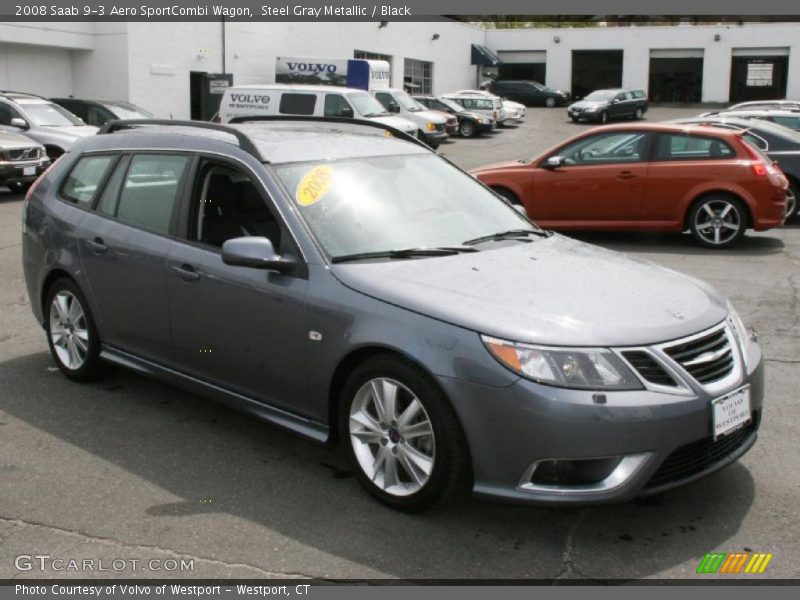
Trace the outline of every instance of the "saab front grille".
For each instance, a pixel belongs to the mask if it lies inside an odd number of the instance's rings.
[[[691,341],[674,345],[666,348],[665,352],[699,382],[703,384],[708,384],[722,379],[732,371],[734,366],[733,352],[724,327],[709,334]]]
[[[649,353],[642,351],[625,351],[623,356],[639,374],[644,379],[650,383],[665,386],[670,386],[675,387],[677,384],[673,379],[665,370]]]

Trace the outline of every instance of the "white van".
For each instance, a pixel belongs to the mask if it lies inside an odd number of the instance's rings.
[[[427,143],[431,148],[435,148],[449,137],[446,128],[447,119],[434,112],[430,111],[426,107],[415,100],[403,90],[392,88],[371,89],[370,93],[389,111],[405,119],[415,122],[418,129],[418,137]]]
[[[221,100],[218,116],[220,122],[227,123],[235,117],[285,115],[341,117],[375,121],[412,135],[417,135],[417,126],[414,122],[392,115],[366,91],[342,87],[323,85],[314,86],[310,85],[271,84],[267,85],[233,86],[226,89]]]

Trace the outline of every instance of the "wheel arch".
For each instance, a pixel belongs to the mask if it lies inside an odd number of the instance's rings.
[[[369,360],[378,357],[385,357],[394,359],[421,370],[440,391],[452,408],[463,434],[464,429],[457,412],[452,405],[452,401],[439,384],[434,374],[419,361],[398,349],[381,345],[368,345],[354,349],[342,358],[335,368],[328,387],[329,422],[330,428],[328,443],[337,446],[340,442],[337,424],[340,409],[341,393],[350,374],[359,366]]]
[[[711,196],[724,196],[741,202],[745,209],[746,227],[751,229],[753,225],[753,210],[751,206],[751,201],[747,196],[732,190],[724,188],[714,188],[701,191],[691,196],[685,206],[683,213],[683,231],[691,227],[689,222],[691,213],[696,205]]]
[[[68,279],[81,289],[81,287],[77,280],[66,270],[57,267],[53,269],[47,274],[42,283],[39,294],[39,305],[42,311],[43,318],[46,318],[47,312],[46,300],[52,286],[58,279]]]

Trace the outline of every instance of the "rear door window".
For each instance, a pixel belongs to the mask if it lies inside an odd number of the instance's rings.
[[[284,93],[281,97],[279,105],[279,112],[283,114],[298,115],[314,115],[317,96],[315,94],[295,93]]]
[[[729,158],[735,156],[735,152],[727,142],[713,137],[679,134],[659,134],[656,145],[655,160],[704,160]]]
[[[108,207],[107,212],[115,217],[121,222],[159,234],[169,234],[171,227],[172,219],[178,195],[189,159],[187,156],[171,154],[144,154],[133,156],[115,206]]]
[[[62,197],[79,205],[86,207],[91,206],[93,200],[108,171],[116,159],[118,155],[106,155],[86,156],[80,159],[75,165],[66,179],[61,191]]]

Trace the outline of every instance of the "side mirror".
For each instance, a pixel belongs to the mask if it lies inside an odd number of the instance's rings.
[[[541,167],[548,169],[556,169],[564,165],[565,161],[564,156],[550,156],[542,163]]]
[[[14,117],[9,122],[11,126],[19,128],[25,130],[29,129],[29,125],[25,119],[18,117]]]
[[[345,107],[340,110],[340,112],[339,116],[343,118],[350,118],[350,119],[354,118],[354,113],[352,108],[348,107]]]
[[[246,267],[284,272],[290,269],[294,264],[294,260],[278,255],[270,240],[264,237],[241,237],[228,240],[222,245],[222,260],[226,265]]]

